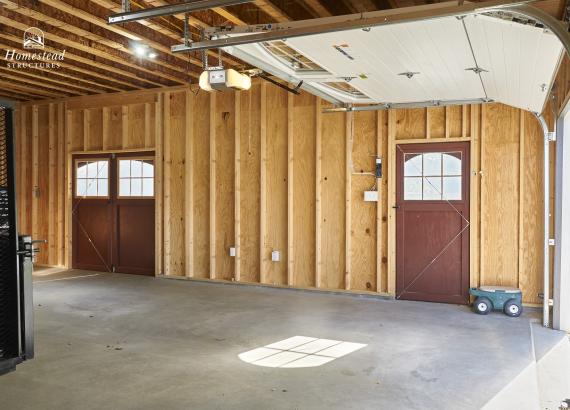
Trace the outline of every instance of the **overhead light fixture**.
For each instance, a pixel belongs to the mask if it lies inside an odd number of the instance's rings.
[[[200,88],[206,91],[224,91],[229,89],[240,90],[249,90],[251,86],[251,78],[247,74],[243,74],[231,69],[215,69],[211,70],[206,70],[201,73],[199,80],[199,84]]]
[[[139,43],[134,43],[134,45],[132,45],[132,50],[135,55],[136,56],[142,59],[142,58],[155,59],[158,55],[155,51],[150,48],[147,44]]]

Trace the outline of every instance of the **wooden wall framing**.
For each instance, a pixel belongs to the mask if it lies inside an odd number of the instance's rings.
[[[367,293],[395,294],[395,180],[394,163],[397,144],[462,141],[471,142],[471,285],[494,284],[522,287],[525,303],[540,303],[542,267],[542,132],[532,114],[499,104],[351,113],[321,113],[328,104],[307,93],[295,96],[268,83],[255,83],[248,92],[206,93],[186,86],[101,96],[20,104],[17,108],[18,199],[22,210],[19,216],[20,231],[48,241],[37,259],[40,265],[69,266],[71,246],[71,153],[156,150],[156,274],[160,276],[233,281]],[[363,202],[363,191],[374,187],[375,157],[383,158],[384,177],[378,181],[379,203]],[[279,250],[281,261],[271,262],[271,251]],[[236,258],[229,255],[230,247],[236,247]]]

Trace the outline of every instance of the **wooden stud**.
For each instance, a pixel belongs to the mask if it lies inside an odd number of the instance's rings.
[[[431,137],[431,110],[428,108],[426,108],[426,139],[430,139]]]
[[[471,174],[470,177],[470,262],[470,286],[475,287],[479,286],[480,282],[480,272],[479,274],[480,265],[478,259],[480,250],[479,231],[480,203],[479,199],[480,191],[480,177],[479,173],[480,159],[480,151],[479,136],[480,130],[479,126],[480,122],[479,114],[481,109],[481,105],[471,105],[471,122],[470,134],[471,138],[470,153]]]
[[[65,106],[65,119],[66,123],[65,128],[66,174],[66,199],[65,222],[65,235],[66,257],[66,267],[70,269],[74,266],[72,262],[73,248],[72,222],[73,218],[73,205],[72,201],[73,195],[72,186],[73,188],[73,165],[71,153],[73,136],[72,131],[72,110],[67,110],[67,106]]]
[[[164,196],[163,187],[163,171],[164,165],[163,142],[163,124],[162,119],[164,118],[163,103],[164,97],[159,92],[157,101],[155,105],[156,118],[155,123],[155,276],[162,275],[164,271],[162,262],[163,260],[163,217],[164,213],[163,206],[163,200]]]
[[[65,148],[64,133],[65,129],[64,118],[64,104],[60,102],[57,106],[58,127],[57,130],[57,158],[58,162],[57,169],[57,265],[61,267],[65,265],[65,244],[64,237],[65,233],[64,229],[65,225],[65,172]]]
[[[216,279],[216,114],[216,93],[211,93],[210,96],[210,279]]]
[[[50,265],[57,265],[57,239],[56,232],[57,204],[56,200],[57,186],[57,182],[56,178],[57,174],[56,170],[57,152],[57,145],[55,129],[55,104],[51,102],[48,106],[48,182],[48,239],[48,254],[47,263]]]
[[[193,148],[194,142],[193,115],[194,101],[192,92],[187,90],[185,94],[186,98],[185,125],[185,241],[184,245],[185,253],[185,273],[186,277],[192,277],[194,273],[194,256],[193,258],[194,244],[193,240],[194,234],[192,211],[194,207],[193,188]]]
[[[293,141],[294,135],[293,131],[294,121],[294,95],[288,92],[287,111],[287,126],[288,138],[287,142],[288,148],[288,208],[287,212],[288,226],[288,257],[287,284],[290,286],[294,286],[294,279],[295,275],[294,268],[295,265],[294,260],[295,256],[294,249],[294,169],[294,146]]]
[[[104,151],[109,149],[109,133],[110,115],[110,111],[109,107],[103,107],[102,110],[102,148]]]
[[[396,287],[396,212],[393,207],[396,203],[396,142],[395,138],[396,128],[396,112],[393,110],[388,110],[388,187],[388,270],[387,289],[389,294],[395,295]]]
[[[88,109],[84,109],[83,112],[83,151],[88,151],[90,147],[90,110]]]
[[[468,136],[467,133],[467,127],[468,109],[468,105],[464,104],[463,106],[462,104],[462,138],[466,138]]]
[[[384,237],[383,233],[382,214],[382,206],[385,201],[382,195],[383,190],[382,187],[382,179],[377,179],[377,188],[379,197],[377,202],[376,223],[376,236],[377,240],[376,247],[376,291],[380,293],[383,289],[382,278],[382,254]],[[376,156],[383,159],[382,146],[383,143],[382,138],[384,129],[383,112],[378,110],[376,117]],[[425,128],[429,130],[429,126]],[[428,117],[429,113],[425,115]]]
[[[321,98],[317,96],[315,109],[316,111],[316,160],[316,194],[315,201],[316,225],[315,232],[316,236],[315,241],[316,246],[315,259],[315,272],[316,276],[315,281],[315,286],[318,288],[322,287],[322,214],[322,130],[322,117]]]
[[[267,275],[265,265],[267,258],[265,250],[267,239],[267,189],[266,185],[267,179],[267,97],[267,85],[264,81],[261,86],[260,117],[261,115],[260,128],[260,149],[261,153],[260,186],[261,191],[260,192],[260,283],[267,283]]]
[[[234,168],[234,177],[235,203],[234,208],[235,228],[234,239],[235,255],[235,262],[234,279],[239,282],[241,279],[241,184],[240,180],[241,176],[241,97],[242,93],[238,91],[235,94],[235,112],[234,135],[235,139]]]
[[[445,108],[445,138],[448,139],[450,138],[450,130],[451,132],[450,119],[451,114],[450,112],[450,108],[451,107],[447,106]]]
[[[353,134],[354,120],[354,113],[349,111],[346,115],[345,142],[345,223],[345,276],[344,281],[346,290],[351,290],[351,253],[352,235],[351,231],[352,205],[352,175],[353,171],[352,152],[354,136]]]
[[[23,233],[28,231],[28,198],[31,187],[28,184],[28,173],[29,167],[27,166],[29,153],[28,148],[27,127],[26,106],[21,106],[20,110],[20,120],[21,128],[20,132],[21,160],[20,162],[21,176],[20,184],[22,193],[19,205],[21,209],[20,215],[21,223],[20,231]]]
[[[164,92],[164,127],[163,142],[164,146],[163,177],[163,207],[164,219],[163,226],[164,236],[163,240],[164,254],[164,273],[166,277],[172,274],[172,249],[171,226],[172,221],[171,218],[171,170],[172,166],[171,143],[171,92]]]
[[[151,139],[151,113],[152,107],[151,103],[146,102],[148,103],[145,103],[145,115],[144,119],[145,123],[144,130],[145,135],[144,136],[144,144],[145,148],[152,148],[153,144],[152,140]],[[187,115],[188,117],[188,113],[187,111]]]
[[[122,149],[125,149],[129,147],[129,107],[128,105],[124,105],[123,104],[121,113],[122,117]]]
[[[38,106],[33,104],[32,111],[32,214],[31,218],[32,224],[32,238],[35,240],[46,238],[38,238],[40,222],[38,217],[39,195],[43,194],[45,193],[39,191],[39,142],[38,119]]]
[[[487,198],[486,197],[486,191],[483,187],[483,182],[485,177],[484,173],[486,169],[486,157],[484,154],[484,149],[487,137],[486,134],[487,112],[487,106],[483,104],[481,107],[481,115],[479,141],[480,157],[479,164],[480,162],[479,181],[480,188],[479,217],[481,222],[483,218],[482,212],[486,205]],[[485,277],[486,273],[483,262],[485,259],[486,250],[484,244],[484,240],[487,228],[484,224],[480,222],[480,237],[479,262],[480,264],[479,269],[479,284],[482,285],[486,284]]]
[[[524,173],[526,168],[525,157],[525,124],[524,111],[520,110],[519,113],[520,118],[519,139],[519,193],[518,216],[519,231],[518,240],[518,257],[517,280],[517,286],[521,288],[521,277],[523,272],[524,254],[525,256],[524,247],[524,230],[525,222],[524,218],[525,206],[525,200],[524,196],[525,188],[525,182]]]

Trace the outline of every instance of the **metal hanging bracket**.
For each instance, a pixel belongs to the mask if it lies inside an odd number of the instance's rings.
[[[547,132],[547,138],[549,142],[553,142],[556,141],[556,133],[554,132]]]

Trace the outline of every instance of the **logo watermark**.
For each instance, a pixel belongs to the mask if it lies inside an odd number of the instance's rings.
[[[6,67],[12,69],[28,69],[32,68],[51,69],[58,69],[61,67],[60,62],[64,61],[66,50],[58,51],[45,51],[45,37],[43,31],[35,27],[31,27],[24,31],[23,40],[23,52],[16,49],[6,49],[3,57],[6,62]]]

